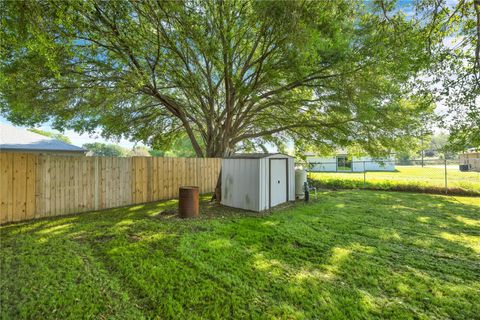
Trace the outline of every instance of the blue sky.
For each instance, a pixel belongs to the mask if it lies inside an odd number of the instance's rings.
[[[70,130],[66,130],[63,134],[68,137],[69,137],[73,145],[80,146],[80,148],[83,144],[88,143],[95,142],[112,143],[120,145],[123,147],[130,149],[136,144],[127,140],[123,139],[119,141],[115,140],[107,140],[103,138],[98,134],[91,136],[87,134],[80,134],[74,131]],[[44,125],[34,127],[45,131],[58,132],[54,130],[47,124],[42,124]],[[13,124],[6,119],[0,115],[0,123],[14,126]],[[16,126],[15,127],[28,129],[30,127]]]

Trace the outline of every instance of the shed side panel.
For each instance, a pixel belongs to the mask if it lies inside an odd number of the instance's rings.
[[[256,159],[222,159],[222,198],[221,203],[224,205],[249,210],[258,211],[259,191],[259,161]]]

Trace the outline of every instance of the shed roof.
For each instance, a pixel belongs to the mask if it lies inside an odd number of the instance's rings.
[[[281,155],[287,157],[292,158],[292,156],[283,154],[281,153],[237,153],[232,155],[229,157],[225,157],[228,159],[260,159],[265,158],[276,155]]]
[[[82,148],[48,137],[32,132],[7,125],[0,124],[0,150],[17,151],[51,151],[74,152],[84,153],[86,150]]]

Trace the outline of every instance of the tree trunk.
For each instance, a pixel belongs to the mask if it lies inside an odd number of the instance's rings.
[[[221,174],[222,170],[220,168],[219,177],[218,175],[216,186],[214,192],[212,196],[211,201],[216,201],[216,203],[220,203],[221,199]],[[223,147],[221,150],[215,150],[214,154],[216,154],[212,157],[222,157],[220,158],[229,157],[232,153],[232,149],[227,147],[228,148],[225,148],[225,144],[221,143],[220,146]]]

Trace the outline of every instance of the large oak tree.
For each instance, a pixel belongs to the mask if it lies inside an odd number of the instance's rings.
[[[180,136],[187,135],[198,157],[224,156],[237,149],[294,140],[297,148],[355,145],[373,153],[385,151],[406,144],[421,128],[420,123],[431,110],[430,96],[412,90],[411,80],[430,63],[431,55],[425,40],[427,27],[398,10],[391,2],[333,1],[138,1],[128,0],[106,1],[38,1],[3,2],[0,111],[14,123],[31,125],[48,121],[56,128],[72,128],[78,131],[100,130],[105,137],[126,137],[162,149]]]
[[[480,148],[480,0],[460,0],[456,1],[436,0],[422,0],[417,4],[415,14],[412,18],[422,23],[428,29],[426,40],[433,59],[420,80],[417,87],[429,92],[439,106],[438,111],[441,120],[439,125],[450,132],[448,148],[455,151],[462,151],[469,147]]]

